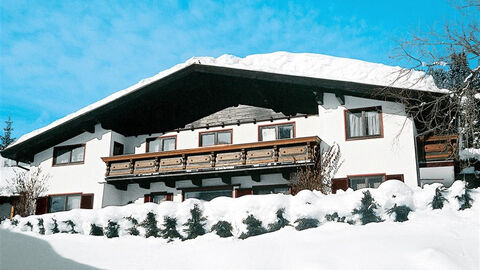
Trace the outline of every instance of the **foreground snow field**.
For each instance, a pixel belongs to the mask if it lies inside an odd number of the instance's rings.
[[[326,196],[313,192],[303,192],[295,196],[278,195],[250,196],[235,199],[219,198],[209,202],[189,200],[183,203],[173,203],[166,206],[149,204],[107,208],[98,210],[79,210],[40,216],[45,219],[48,234],[48,218],[54,216],[60,221],[69,218],[82,225],[80,234],[52,234],[42,236],[35,232],[26,231],[22,225],[29,220],[34,221],[39,215],[21,219],[18,226],[12,227],[9,222],[4,222],[0,231],[0,269],[178,269],[468,269],[480,269],[480,195],[477,189],[472,192],[474,200],[472,208],[458,212],[458,203],[454,196],[463,189],[463,183],[457,182],[449,190],[447,197],[449,201],[442,210],[431,210],[428,203],[434,195],[435,185],[411,190],[402,183],[392,181],[384,183],[379,189],[370,190],[374,198],[381,206],[378,213],[386,221],[364,225],[350,225],[345,223],[327,222],[321,217],[334,210],[352,219],[351,210],[358,206],[363,191],[349,192]],[[221,238],[212,232],[193,240],[168,242],[164,239],[126,235],[122,228],[129,224],[121,223],[121,237],[112,239],[88,235],[89,221],[105,225],[105,220],[114,219],[131,214],[139,218],[149,211],[156,211],[161,226],[161,216],[168,214],[178,218],[181,233],[181,224],[188,218],[187,212],[195,202],[199,204],[208,218],[207,229],[218,219],[229,220],[234,227],[234,237]],[[272,221],[279,206],[285,208],[287,218],[292,222],[299,217],[314,217],[320,219],[321,224],[319,228],[297,231],[291,226],[278,231],[242,240],[236,238],[245,228],[241,221],[250,213],[262,220],[265,225]],[[394,222],[384,211],[394,203],[408,205],[415,211],[409,214],[409,221],[401,223]]]

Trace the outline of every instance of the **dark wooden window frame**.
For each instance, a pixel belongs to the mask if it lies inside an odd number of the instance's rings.
[[[293,126],[293,138],[296,138],[296,122],[294,121],[290,122],[286,122],[270,124],[258,125],[258,141],[263,141],[263,139],[261,133],[262,128],[267,127],[275,127],[276,129],[276,140],[278,140],[278,126],[291,125]]]
[[[255,194],[255,192],[258,190],[263,190],[271,188],[287,188],[290,195],[292,191],[290,186],[287,184],[276,184],[274,185],[258,185],[252,186],[252,194],[256,195]]]
[[[387,179],[387,174],[385,173],[372,173],[374,174],[369,174],[351,175],[347,175],[348,187],[351,188],[351,178],[373,177],[377,177],[381,176],[382,178],[382,183],[386,181]]]
[[[80,208],[78,209],[82,209],[82,201],[84,196],[91,196],[92,198],[92,205],[93,207],[94,194],[92,193],[87,193],[78,192],[74,193],[66,193],[54,194],[50,194],[46,196],[48,198],[47,209],[47,213],[51,213],[50,210],[51,202],[51,198],[54,197],[58,197],[62,196],[66,197],[65,199],[64,210],[58,212],[67,211],[66,206],[68,201],[68,197],[71,196],[80,196]]]
[[[165,191],[161,192],[152,192],[144,195],[144,202],[149,202],[153,202],[153,197],[157,195],[165,195],[167,199],[166,201],[173,201],[173,195],[175,195],[171,192],[168,192]],[[147,200],[146,198],[148,198],[148,201]],[[168,197],[169,196],[171,197]]]
[[[233,144],[233,129],[222,129],[218,130],[211,130],[199,132],[198,143],[199,147],[203,147],[202,144],[202,135],[210,134],[211,133],[215,134],[214,143],[213,145],[209,145],[209,146],[218,145],[229,145],[227,144],[218,144],[218,133],[226,133],[227,131],[230,132],[230,144]]]
[[[162,153],[163,151],[163,140],[165,139],[169,139],[174,138],[175,140],[175,151],[177,148],[177,142],[178,140],[177,135],[164,135],[166,136],[151,137],[146,139],[146,143],[145,148],[146,153],[149,153],[149,143],[152,141],[156,141],[154,140],[161,139],[162,141]]]
[[[224,190],[231,189],[232,193],[232,198],[235,198],[235,187],[239,187],[241,185],[239,184],[236,184],[232,185],[223,185],[219,186],[199,187],[194,187],[180,188],[176,188],[182,191],[182,201],[184,201],[185,196],[185,192],[205,191],[220,190]]]
[[[383,138],[384,136],[384,132],[383,113],[382,106],[374,106],[372,107],[365,107],[361,108],[349,109],[344,110],[344,118],[345,140],[347,141],[361,140],[368,139]],[[369,135],[363,136],[349,137],[348,126],[349,128],[347,115],[350,113],[362,112],[364,111],[377,111],[379,112],[380,122],[380,134],[378,135]],[[366,125],[364,125],[365,131],[364,129],[366,135]],[[361,120],[365,121],[364,119]]]
[[[72,145],[58,146],[53,148],[52,162],[52,166],[62,166],[73,165],[84,164],[85,160],[86,150],[86,144],[84,143],[82,144],[76,144]],[[70,156],[69,161],[68,163],[64,163],[56,164],[55,161],[57,153],[60,149],[66,149],[64,148],[69,148],[70,150]],[[71,162],[72,156],[72,155],[71,151],[74,149],[80,147],[78,146],[82,146],[84,148],[82,161],[76,162]]]

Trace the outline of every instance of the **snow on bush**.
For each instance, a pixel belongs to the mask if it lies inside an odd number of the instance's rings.
[[[227,222],[232,226],[227,228],[235,238],[239,238],[242,233],[248,233],[247,224],[243,222],[250,216],[261,222],[262,226],[271,224],[275,229],[285,226],[289,220],[294,221],[295,226],[300,226],[299,221],[318,220],[320,226],[329,221],[349,221],[357,219],[352,213],[353,209],[360,209],[364,192],[368,190],[374,200],[378,206],[374,213],[385,222],[392,222],[397,218],[388,211],[396,206],[405,206],[412,210],[408,215],[409,220],[415,219],[417,215],[428,212],[440,214],[446,211],[472,210],[465,206],[465,193],[469,195],[468,204],[473,204],[473,209],[480,198],[480,191],[476,189],[466,191],[464,182],[457,181],[448,189],[443,192],[446,200],[442,209],[433,210],[431,205],[437,191],[441,188],[441,184],[426,185],[422,188],[410,188],[402,182],[395,180],[385,181],[378,189],[371,189],[339,191],[335,194],[326,195],[315,191],[302,191],[295,195],[272,194],[268,195],[250,195],[239,198],[232,198],[220,197],[208,202],[195,199],[188,199],[183,202],[164,202],[160,204],[149,203],[143,204],[132,204],[124,206],[112,206],[94,210],[78,209],[65,212],[60,212],[22,218],[18,216],[11,221],[5,220],[0,227],[16,231],[20,231],[25,228],[27,223],[39,225],[32,227],[35,233],[51,234],[72,230],[72,223],[75,224],[75,232],[86,235],[90,235],[92,223],[103,227],[106,235],[110,229],[114,237],[117,229],[120,237],[129,235],[150,236],[162,236],[168,238],[187,238],[186,227],[182,224],[189,224],[195,204],[202,212],[196,219],[200,220],[206,232],[217,231],[214,225],[220,222]],[[166,219],[173,221],[166,230]],[[334,212],[336,217],[331,219]],[[40,226],[39,219],[43,220]],[[362,222],[357,222],[357,227]]]

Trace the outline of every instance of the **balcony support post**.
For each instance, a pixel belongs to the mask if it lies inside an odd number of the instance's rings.
[[[274,162],[278,162],[279,155],[278,148],[275,144],[273,147],[274,151]]]

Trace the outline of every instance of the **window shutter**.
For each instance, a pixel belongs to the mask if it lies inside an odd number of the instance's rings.
[[[83,209],[93,209],[93,199],[94,195],[92,194],[82,194],[81,199],[80,208]]]
[[[173,201],[173,194],[166,194],[166,201]]]
[[[345,191],[348,189],[348,179],[346,178],[337,178],[332,180],[332,193],[335,194],[337,190],[341,189]]]
[[[145,194],[144,197],[144,203],[151,202],[152,202],[152,196],[149,194]]]
[[[404,175],[402,174],[395,174],[391,175],[386,175],[386,180],[399,180],[403,182],[404,182]]]
[[[253,190],[251,189],[236,189],[235,192],[235,198],[237,198],[247,195],[251,195],[253,194]]]
[[[35,214],[38,215],[44,214],[48,212],[48,198],[46,195],[45,197],[41,197],[37,198],[36,203],[36,210]]]

